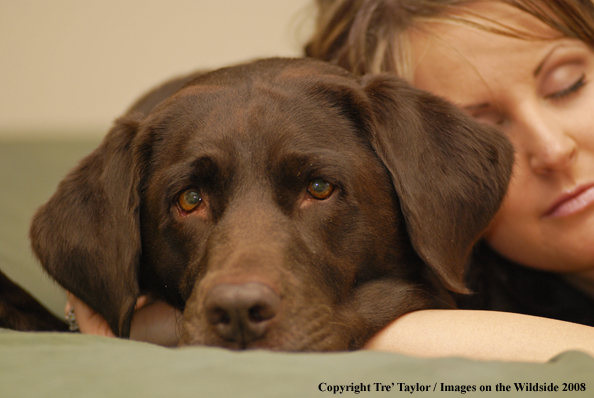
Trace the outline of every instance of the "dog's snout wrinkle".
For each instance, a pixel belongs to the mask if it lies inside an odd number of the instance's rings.
[[[208,322],[219,336],[225,340],[236,342],[243,346],[253,341],[263,338],[280,309],[281,300],[279,295],[268,286],[257,282],[247,282],[249,283],[237,284],[225,283],[214,286],[206,296],[204,305]]]

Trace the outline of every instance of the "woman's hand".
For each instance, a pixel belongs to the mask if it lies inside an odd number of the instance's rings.
[[[146,295],[138,297],[131,325],[130,339],[140,341],[148,342],[165,346],[176,346],[179,340],[178,325],[178,320],[181,319],[181,313],[170,305],[160,300],[152,300]],[[103,317],[73,295],[67,291],[67,303],[65,309],[66,316],[73,309],[81,333],[90,334],[108,337],[116,337]]]
[[[66,317],[68,318],[70,311],[73,310],[79,330],[82,333],[108,337],[116,337],[108,325],[105,319],[69,292],[67,292],[67,302],[65,308]]]

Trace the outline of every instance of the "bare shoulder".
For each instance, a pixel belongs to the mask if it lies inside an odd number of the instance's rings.
[[[483,360],[545,362],[561,352],[572,350],[579,350],[594,356],[594,328],[572,323],[520,314],[491,311],[457,310],[424,310],[406,314],[390,324],[367,343],[366,349],[394,352],[423,357],[436,357],[457,356]]]

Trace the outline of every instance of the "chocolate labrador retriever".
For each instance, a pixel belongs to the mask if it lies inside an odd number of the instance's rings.
[[[357,349],[390,321],[412,310],[453,307],[449,292],[466,292],[462,273],[469,250],[501,204],[511,172],[513,153],[508,141],[494,130],[481,126],[443,100],[412,88],[390,74],[357,78],[337,67],[309,59],[268,59],[171,81],[145,96],[115,123],[101,145],[63,180],[53,197],[36,213],[30,231],[33,248],[43,267],[56,281],[106,318],[116,335],[128,337],[136,298],[147,291],[183,311],[181,344],[213,345],[236,349],[259,348],[288,351]]]

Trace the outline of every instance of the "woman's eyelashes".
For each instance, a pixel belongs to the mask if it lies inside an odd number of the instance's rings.
[[[544,70],[541,74],[542,78],[537,80],[539,86],[538,89],[542,98],[551,100],[564,99],[579,91],[586,83],[586,77],[591,67],[591,62],[581,55],[572,55],[568,58],[562,57],[557,61],[552,61],[552,68]]]
[[[504,119],[503,115],[499,110],[495,109],[487,110],[471,114],[471,116],[479,122],[497,126],[502,124]]]
[[[573,94],[577,92],[586,85],[586,75],[582,74],[574,83],[569,86],[565,88],[547,95],[545,95],[545,98],[554,100],[568,97]]]

